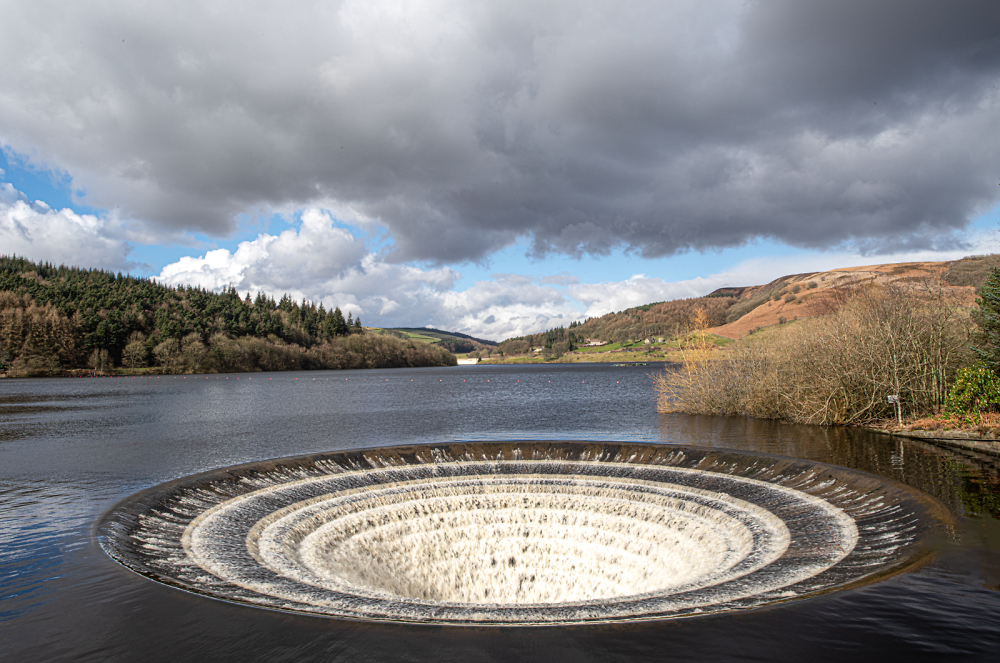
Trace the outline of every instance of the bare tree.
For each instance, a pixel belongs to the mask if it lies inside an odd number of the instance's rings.
[[[898,395],[906,411],[913,413],[939,412],[955,371],[971,359],[967,347],[971,324],[969,311],[952,302],[942,288],[925,283],[912,283],[907,288],[866,286],[848,294],[835,314],[772,328],[748,337],[732,348],[726,360],[686,360],[682,370],[662,373],[656,379],[660,410],[713,414],[738,414],[810,423],[856,423],[889,415],[887,395]]]

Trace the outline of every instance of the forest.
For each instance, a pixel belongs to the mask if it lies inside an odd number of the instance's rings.
[[[133,371],[143,369],[174,373],[454,365],[457,359],[443,347],[365,332],[359,318],[344,317],[339,307],[330,310],[309,301],[296,302],[286,294],[276,301],[265,293],[242,297],[230,286],[218,294],[198,287],[169,287],[149,279],[98,270],[37,263],[14,256],[0,256],[0,372],[8,376],[59,375],[82,367],[99,374],[122,369]]]

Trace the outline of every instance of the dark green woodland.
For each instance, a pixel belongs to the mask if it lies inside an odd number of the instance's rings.
[[[235,372],[269,370],[326,369],[453,365],[456,358],[443,347],[366,332],[359,319],[344,318],[338,306],[331,311],[307,301],[296,302],[286,295],[277,301],[265,294],[241,297],[231,286],[218,294],[198,287],[169,287],[148,279],[104,271],[37,263],[18,257],[0,256],[0,371],[10,376],[58,375],[77,368],[105,372],[121,369],[170,372]]]

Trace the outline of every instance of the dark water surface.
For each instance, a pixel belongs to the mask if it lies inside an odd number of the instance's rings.
[[[664,660],[1000,660],[1000,471],[997,460],[854,430],[784,425],[755,420],[656,414],[648,367],[616,368],[602,364],[289,373],[173,378],[7,380],[0,383],[0,660],[242,660],[545,660],[549,661]],[[936,542],[937,558],[922,569],[861,588],[761,610],[632,625],[504,629],[377,625],[273,612],[190,595],[134,575],[108,558],[97,544],[93,526],[106,510],[135,491],[178,477],[226,465],[320,451],[384,445],[479,439],[587,439],[699,444],[784,454],[859,469],[916,487],[940,499],[955,516],[954,526]]]

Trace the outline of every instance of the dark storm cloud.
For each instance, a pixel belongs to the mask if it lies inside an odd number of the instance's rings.
[[[759,2],[720,1],[662,3],[555,2],[251,3],[138,6],[133,3],[1,3],[5,24],[0,54],[10,66],[0,69],[0,141],[33,159],[67,169],[88,200],[153,228],[227,233],[237,214],[263,208],[329,207],[348,221],[382,223],[393,233],[396,258],[449,262],[480,258],[520,237],[532,237],[535,252],[603,253],[623,244],[648,256],[736,245],[761,236],[811,248],[850,243],[869,251],[944,246],[1000,193],[1000,5],[994,0],[948,2],[917,1]]]

